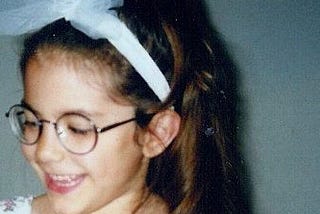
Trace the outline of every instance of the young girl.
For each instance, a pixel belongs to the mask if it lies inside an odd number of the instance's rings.
[[[235,69],[215,32],[209,26],[199,2],[142,0],[122,1],[113,0],[93,1],[85,0],[65,1],[38,1],[21,8],[1,13],[1,30],[8,34],[17,35],[41,29],[26,37],[20,63],[23,80],[24,94],[21,103],[11,107],[7,114],[13,131],[21,142],[23,154],[35,170],[46,189],[46,193],[40,196],[1,202],[1,212],[42,213],[201,213],[241,213],[241,208],[237,170],[235,136],[235,93],[233,73]]]

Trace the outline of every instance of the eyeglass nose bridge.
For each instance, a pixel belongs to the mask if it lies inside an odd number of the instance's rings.
[[[54,122],[47,120],[43,119],[38,121],[39,122],[38,126],[39,124],[39,130],[40,128],[38,138],[39,139],[43,131],[43,127],[44,123],[46,123],[53,126],[55,130],[55,132],[59,140],[59,142],[62,146],[68,150],[62,142],[61,143],[62,138],[66,137],[66,133],[64,129],[63,128],[58,126],[57,123],[58,122]]]
[[[56,128],[57,127],[57,123],[55,122],[50,121],[48,120],[42,119],[38,121],[40,123],[38,125],[41,127],[43,127],[43,124],[46,123],[52,125]]]
[[[61,128],[60,130],[58,126],[57,127],[57,122],[53,122],[48,120],[43,119],[38,121],[40,123],[38,124],[40,129],[39,132],[39,134],[38,139],[42,133],[43,129],[43,124],[46,123],[53,126],[58,137],[59,139],[61,136],[64,132],[65,131]]]

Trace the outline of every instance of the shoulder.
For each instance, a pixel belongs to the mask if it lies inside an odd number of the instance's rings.
[[[0,203],[0,214],[7,214],[11,213],[20,214],[26,214],[31,213],[31,205],[33,198],[32,196],[28,197],[15,197],[11,199],[1,200]]]

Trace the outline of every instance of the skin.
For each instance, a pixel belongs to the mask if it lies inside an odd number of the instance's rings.
[[[72,191],[65,193],[58,193],[48,188],[45,194],[33,200],[33,213],[80,214],[97,213],[131,213],[137,206],[141,205],[141,199],[148,195],[148,190],[145,183],[145,178],[149,159],[143,154],[141,143],[136,139],[145,139],[134,121],[98,135],[97,147],[90,153],[85,155],[75,155],[68,152],[61,146],[53,126],[46,123],[37,144],[30,146],[22,145],[22,152],[35,170],[44,186],[48,186],[45,178],[48,174],[67,175],[79,175],[83,180]],[[24,99],[37,113],[40,119],[55,121],[62,114],[68,112],[80,112],[94,121],[98,128],[134,117],[134,107],[128,104],[115,102],[102,88],[96,75],[90,74],[90,70],[99,69],[95,64],[78,56],[70,57],[67,52],[56,51],[39,51],[36,56],[30,59],[27,65],[24,87]],[[158,197],[152,194],[147,200],[147,206],[142,205],[142,209],[136,213],[167,213],[167,208],[164,202]],[[89,74],[80,74],[85,72]]]

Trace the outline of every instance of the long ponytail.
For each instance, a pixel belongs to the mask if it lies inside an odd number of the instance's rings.
[[[237,70],[226,49],[218,33],[209,23],[208,19],[201,3],[192,1],[174,1],[174,11],[167,11],[163,12],[166,25],[166,32],[172,47],[175,60],[171,99],[174,104],[175,109],[182,117],[181,129],[175,141],[159,159],[156,167],[150,167],[159,169],[155,175],[163,177],[154,185],[155,189],[162,190],[157,193],[167,200],[173,213],[242,213],[238,166],[238,153],[236,133],[237,102],[236,83],[235,77]],[[162,1],[162,7],[167,8],[166,3]]]

